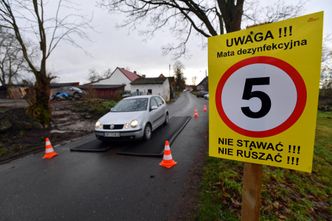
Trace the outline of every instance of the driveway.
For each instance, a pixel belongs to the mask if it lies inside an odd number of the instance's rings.
[[[54,148],[60,155],[52,160],[43,160],[41,153],[25,157],[0,166],[0,220],[114,220],[181,220],[182,209],[187,202],[191,189],[199,185],[198,180],[193,180],[196,171],[201,169],[202,158],[207,154],[207,138],[208,114],[203,111],[203,105],[208,104],[206,100],[197,98],[189,93],[184,93],[176,102],[169,106],[170,116],[192,116],[195,105],[199,113],[199,118],[190,121],[171,146],[173,159],[177,161],[177,165],[169,170],[159,166],[160,158],[147,157],[125,156],[116,154],[119,148],[115,147],[104,153],[92,153],[70,152],[71,147],[83,144],[95,139],[93,135],[85,137],[76,142]]]

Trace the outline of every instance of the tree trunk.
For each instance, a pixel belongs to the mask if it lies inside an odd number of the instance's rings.
[[[31,114],[34,119],[38,120],[43,126],[45,128],[49,127],[51,119],[51,111],[49,99],[50,95],[50,81],[51,79],[47,76],[46,71],[47,70],[41,70],[36,73],[34,73],[36,76],[36,81],[33,92],[33,99],[28,109],[30,114]]]

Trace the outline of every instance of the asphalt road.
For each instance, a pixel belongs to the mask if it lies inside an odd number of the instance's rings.
[[[110,151],[102,153],[70,152],[71,147],[81,145],[94,139],[93,135],[85,137],[76,142],[54,148],[59,156],[50,160],[42,160],[43,152],[25,157],[0,166],[0,220],[49,220],[146,220],[174,220],[181,211],[181,206],[188,191],[190,179],[196,164],[196,160],[200,153],[207,151],[207,138],[208,114],[203,112],[203,104],[208,104],[206,100],[197,98],[189,93],[183,93],[177,101],[169,106],[170,116],[192,116],[194,106],[196,106],[200,116],[196,119],[192,119],[176,139],[171,147],[173,159],[177,161],[177,165],[169,170],[159,166],[160,158],[148,157],[125,156],[116,154],[118,148],[114,147]]]

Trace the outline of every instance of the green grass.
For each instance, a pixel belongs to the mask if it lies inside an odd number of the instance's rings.
[[[261,200],[260,220],[331,220],[332,218],[332,153],[332,112],[318,112],[315,144],[313,164],[313,170],[311,174],[280,168],[265,166],[263,168],[263,182],[261,194],[262,202]],[[204,172],[200,190],[199,209],[197,213],[196,220],[231,221],[240,219],[243,163],[235,161],[212,158],[208,158],[204,167]]]
[[[6,148],[0,146],[0,157],[6,154],[8,151]]]

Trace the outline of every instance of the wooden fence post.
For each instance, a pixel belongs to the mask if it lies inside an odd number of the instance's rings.
[[[243,182],[242,198],[241,219],[243,221],[258,221],[259,219],[261,198],[260,197],[261,193],[262,179],[262,165],[255,164],[249,163],[245,163],[244,167]]]

